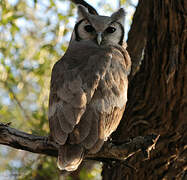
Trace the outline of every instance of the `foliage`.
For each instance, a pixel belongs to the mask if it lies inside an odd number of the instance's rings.
[[[76,8],[70,1],[60,0],[48,0],[44,1],[40,0],[32,0],[28,1],[22,0],[1,0],[0,3],[0,115],[2,123],[11,122],[13,127],[24,131],[30,133],[45,135],[49,133],[47,114],[50,78],[52,66],[63,54],[66,50],[75,19],[74,17]],[[16,173],[18,179],[35,179],[37,175],[46,179],[58,179],[59,173],[56,168],[56,160],[50,157],[45,157],[22,151],[18,151],[0,146],[0,177],[7,174],[11,176],[11,172]],[[80,180],[81,178],[93,179],[93,175],[87,174],[87,170],[82,170],[80,174]],[[113,7],[104,1],[100,2],[99,6],[105,4],[105,11],[111,11]],[[125,3],[127,1],[121,1],[121,3]]]
[[[75,10],[74,6],[67,2],[59,1],[32,1],[16,0],[14,1],[2,0],[0,8],[0,62],[0,114],[2,122],[12,122],[13,126],[21,130],[31,133],[43,135],[47,135],[49,131],[48,124],[47,115],[49,88],[51,70],[53,65],[63,54],[67,46],[67,41],[72,30],[72,26],[68,20],[74,14],[73,11]],[[19,179],[33,179],[35,175],[44,173],[45,177],[52,176],[51,179],[55,179],[52,175],[58,169],[53,169],[56,165],[56,160],[48,157],[44,158],[41,158],[37,155],[32,155],[31,159],[38,159],[36,162],[28,163],[28,153],[24,153],[23,157],[21,153],[12,149],[8,151],[4,159],[1,170],[7,169],[7,165],[9,166],[11,171],[20,174]],[[17,161],[18,167],[11,164],[12,160]],[[42,161],[43,162],[41,170],[37,170]],[[23,161],[16,157],[21,156]],[[8,161],[4,160],[9,156]],[[21,176],[25,173],[25,177]],[[66,8],[59,8],[60,6]],[[21,170],[17,170],[21,167]]]

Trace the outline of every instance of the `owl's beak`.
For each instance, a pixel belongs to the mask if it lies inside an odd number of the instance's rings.
[[[99,46],[102,40],[102,32],[98,32],[97,35],[97,42]]]

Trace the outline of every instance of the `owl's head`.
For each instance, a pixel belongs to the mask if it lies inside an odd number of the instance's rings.
[[[74,41],[83,41],[88,40],[86,41],[91,41],[99,45],[116,44],[122,45],[123,44],[124,34],[124,28],[125,12],[122,8],[117,11],[110,16],[102,16],[90,14],[87,9],[84,6],[80,5],[78,7],[78,21],[75,26],[74,29],[74,33],[72,39]]]

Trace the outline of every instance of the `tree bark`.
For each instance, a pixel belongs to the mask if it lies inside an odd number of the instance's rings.
[[[141,6],[143,6],[142,11],[149,9],[148,17],[144,18],[148,20],[147,25],[146,37],[140,39],[146,39],[146,43],[144,51],[144,57],[141,63],[139,70],[131,80],[130,83],[128,93],[128,103],[122,120],[117,131],[113,134],[113,138],[117,141],[121,141],[130,137],[143,136],[151,133],[160,134],[159,140],[154,151],[151,151],[150,158],[151,159],[143,160],[135,156],[128,158],[126,162],[135,167],[138,171],[135,171],[130,168],[118,164],[112,169],[106,164],[104,165],[102,175],[104,180],[144,179],[142,180],[150,179],[187,179],[187,110],[186,106],[187,102],[187,75],[186,77],[187,69],[185,63],[187,56],[187,0],[182,0],[178,1],[174,0],[149,0],[148,5],[146,1],[140,0]],[[141,24],[136,16],[134,23]],[[133,35],[137,38],[137,33]],[[130,47],[128,51],[132,51]]]

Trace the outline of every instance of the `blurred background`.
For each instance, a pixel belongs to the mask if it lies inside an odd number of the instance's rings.
[[[76,6],[68,0],[0,0],[0,122],[5,123],[12,122],[10,126],[28,133],[32,133],[38,135],[47,136],[49,132],[48,121],[47,117],[48,111],[48,104],[50,80],[51,71],[52,67],[57,60],[61,58],[66,50],[76,19]],[[0,145],[0,180],[55,180],[64,179],[69,180],[73,179],[88,180],[97,180],[101,179],[102,163],[96,162],[85,162],[78,171],[70,175],[62,176],[56,165],[56,158],[49,157],[20,150],[15,149]],[[127,13],[125,25],[125,38],[127,39],[130,26],[138,0],[115,0],[111,1],[103,0],[87,0],[87,2],[94,6],[100,14],[109,15],[120,7],[124,7]]]

